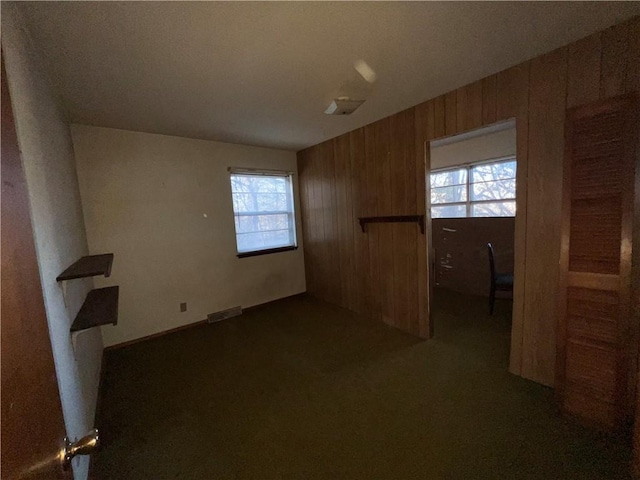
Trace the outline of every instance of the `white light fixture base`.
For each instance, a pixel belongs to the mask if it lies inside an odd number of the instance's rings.
[[[328,115],[349,115],[355,111],[359,107],[363,104],[365,100],[353,100],[348,97],[340,97],[333,100],[329,106],[324,113]]]

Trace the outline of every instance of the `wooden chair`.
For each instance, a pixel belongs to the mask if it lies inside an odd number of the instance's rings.
[[[491,316],[493,314],[495,299],[495,295],[496,291],[513,291],[513,274],[496,274],[494,258],[494,251],[492,243],[487,243],[489,259],[490,271],[490,279],[491,283],[489,299],[489,312]]]

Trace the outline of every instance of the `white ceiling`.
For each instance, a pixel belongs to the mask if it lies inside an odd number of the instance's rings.
[[[474,2],[264,2],[211,3],[163,2],[25,2],[20,5],[37,45],[42,49],[71,122],[295,150],[312,145],[364,125],[548,51],[640,13],[640,2],[547,2],[535,3],[501,2],[490,3]],[[368,100],[352,116],[327,116],[322,114],[332,99],[343,94]],[[356,60],[364,60],[376,73],[376,83],[369,84],[352,68]]]

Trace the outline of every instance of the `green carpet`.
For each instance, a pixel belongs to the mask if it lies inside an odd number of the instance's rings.
[[[597,433],[562,418],[556,411],[552,390],[507,373],[510,321],[510,301],[498,301],[494,317],[487,316],[487,300],[438,290],[435,302],[435,339],[424,342],[386,326],[304,296],[287,299],[246,312],[242,316],[216,324],[200,326],[107,353],[98,428],[102,431],[103,448],[95,457],[92,471],[97,479],[582,479],[626,479],[630,452],[622,440]]]

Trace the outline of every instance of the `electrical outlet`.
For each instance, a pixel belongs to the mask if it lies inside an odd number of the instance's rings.
[[[187,310],[187,304],[185,301],[184,303],[180,303],[180,312],[186,312]]]

